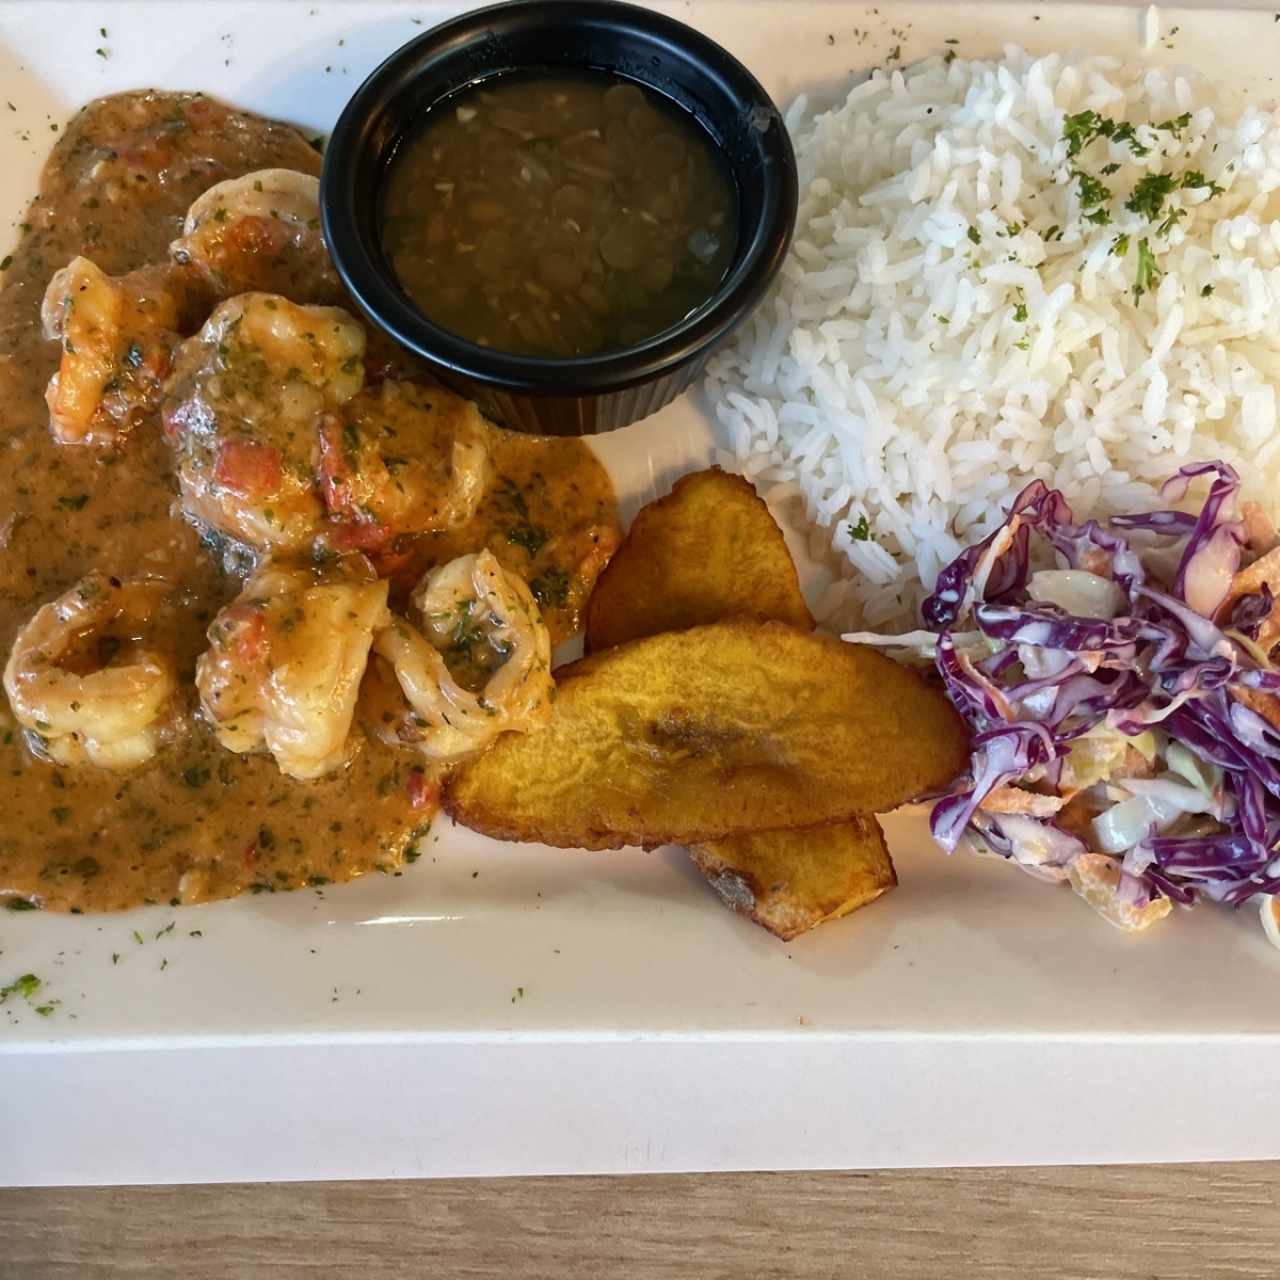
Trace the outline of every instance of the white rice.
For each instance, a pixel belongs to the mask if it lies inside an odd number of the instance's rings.
[[[941,566],[995,525],[1012,497],[1034,476],[1064,490],[1081,515],[1151,508],[1161,480],[1187,461],[1221,457],[1240,468],[1248,495],[1275,512],[1280,491],[1280,455],[1275,384],[1280,367],[1280,121],[1196,76],[1100,58],[1033,57],[1010,47],[1001,61],[929,60],[903,71],[878,72],[851,91],[843,107],[811,119],[802,99],[788,115],[799,159],[802,195],[794,245],[772,294],[709,369],[710,388],[728,445],[721,461],[745,472],[769,498],[798,495],[817,526],[810,551],[838,567],[817,605],[829,626],[910,629]],[[1124,205],[1142,175],[1196,172],[1226,190],[1178,189],[1164,203],[1186,214],[1167,231]],[[1099,137],[1069,161],[1063,118],[1087,109],[1136,126],[1145,159],[1126,143]],[[1109,226],[1086,220],[1071,168],[1085,171],[1109,187]],[[1146,238],[1160,275],[1147,295],[1134,300],[1139,241]],[[1192,122],[1181,130],[1153,127],[1189,112]],[[1121,234],[1130,237],[1125,255],[1112,251]]]

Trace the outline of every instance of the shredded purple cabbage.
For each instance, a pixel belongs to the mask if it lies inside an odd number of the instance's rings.
[[[970,772],[933,806],[930,829],[948,853],[966,838],[1045,877],[1062,879],[1074,860],[1090,851],[1076,818],[1070,831],[1055,818],[982,807],[996,789],[1019,783],[1027,798],[1084,796],[1086,823],[1123,800],[1139,806],[1152,795],[1150,817],[1116,858],[1118,891],[1139,904],[1160,898],[1191,906],[1200,896],[1237,906],[1255,895],[1280,893],[1280,721],[1259,713],[1257,698],[1274,698],[1280,714],[1280,672],[1239,637],[1254,641],[1277,603],[1269,586],[1230,598],[1247,539],[1237,509],[1240,481],[1223,461],[1186,466],[1164,485],[1163,497],[1179,503],[1196,479],[1209,479],[1209,491],[1198,514],[1166,510],[1077,524],[1064,495],[1036,480],[1020,493],[1002,527],[948,564],[921,610],[926,624],[938,634],[935,663],[949,696],[974,733]],[[1084,738],[1118,734],[1121,753],[1149,729],[1159,745],[1146,772],[1167,780],[1124,789],[1124,769],[1070,789],[1060,787],[1074,745]],[[1033,537],[1043,540],[1055,567],[1095,576],[1083,581],[1121,601],[1113,616],[1093,617],[1036,598]],[[1153,569],[1131,537],[1136,532],[1177,566],[1171,582]],[[1194,785],[1217,788],[1193,816],[1176,807]],[[1174,743],[1184,773],[1172,772]],[[1159,796],[1175,796],[1171,807],[1160,808]]]

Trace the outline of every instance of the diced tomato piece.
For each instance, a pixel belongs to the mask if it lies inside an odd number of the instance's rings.
[[[392,536],[391,531],[380,525],[372,523],[334,523],[327,539],[329,546],[340,554],[354,552],[375,552],[384,546]]]
[[[369,556],[379,577],[391,579],[414,570],[420,559],[420,552],[411,545],[407,545],[398,549],[393,546],[370,549]],[[413,572],[413,583],[421,577],[421,572]]]
[[[409,801],[412,808],[418,811],[435,807],[439,800],[441,789],[439,781],[428,780],[423,771],[414,769],[409,773],[406,785]]]
[[[230,114],[228,108],[213,99],[201,95],[196,97],[186,105],[185,113],[189,124],[198,131],[205,130],[211,131],[220,129],[227,123]]]
[[[236,437],[224,441],[219,447],[215,469],[215,477],[219,483],[238,492],[253,496],[267,496],[279,491],[283,478],[281,453],[274,447]]]
[[[320,475],[322,495],[326,505],[331,512],[346,514],[349,510],[351,501],[348,486],[350,471],[343,449],[341,422],[333,415],[327,415],[318,429],[318,470]]]
[[[242,664],[251,665],[263,659],[269,651],[269,636],[266,618],[261,608],[253,605],[232,605],[222,612],[221,621],[228,638],[228,645]]]

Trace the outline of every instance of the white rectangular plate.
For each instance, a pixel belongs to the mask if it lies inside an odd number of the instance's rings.
[[[1248,919],[1204,907],[1136,940],[1109,928],[1074,899],[999,865],[940,856],[917,817],[888,824],[902,887],[877,905],[788,945],[722,909],[679,852],[579,854],[496,844],[440,822],[430,851],[399,877],[173,911],[152,909],[98,918],[0,914],[0,984],[34,971],[58,1005],[44,1018],[15,998],[0,1007],[0,1178],[6,1184],[1215,1158],[1280,1157],[1280,958]],[[57,123],[93,96],[142,85],[206,90],[242,106],[325,131],[361,78],[394,48],[459,6],[351,2],[0,3],[0,255],[32,191]],[[1137,56],[1143,11],[1099,6],[700,0],[662,6],[721,40],[784,102],[803,90],[822,103],[897,46],[904,63],[957,39],[960,54],[995,54],[1007,40],[1041,52],[1078,47]],[[1276,38],[1271,11],[1164,10],[1154,58],[1249,82],[1268,101]],[[630,511],[712,454],[716,439],[704,405],[690,397],[645,423],[596,441]]]

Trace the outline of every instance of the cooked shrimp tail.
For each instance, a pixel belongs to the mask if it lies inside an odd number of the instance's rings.
[[[145,268],[118,278],[107,277],[91,260],[79,256],[52,277],[44,298],[42,315],[45,337],[59,342],[62,350],[59,368],[50,381],[46,394],[53,434],[63,443],[114,444],[157,408],[185,314],[190,312],[189,285],[168,266]]]
[[[218,306],[200,331],[178,349],[163,406],[164,427],[178,455],[178,479],[185,512],[199,525],[225,533],[253,550],[270,554],[306,550],[323,526],[324,510],[314,472],[315,435],[322,417],[358,393],[363,383],[364,330],[353,318],[339,308],[300,306],[276,295],[248,292]]]
[[[172,590],[164,581],[146,578],[121,580],[94,573],[39,610],[19,633],[4,671],[4,686],[14,712],[36,754],[62,765],[88,762],[111,769],[138,765],[153,756],[174,719],[174,696],[178,686],[174,657],[159,644],[158,616]]]
[[[224,299],[246,292],[278,293],[297,303],[331,304],[343,301],[343,293],[324,244],[319,215],[319,183],[316,177],[287,169],[268,169],[220,182],[201,195],[189,208],[181,236],[169,248],[174,261],[200,271],[217,296]]]
[[[350,734],[357,697],[375,630],[388,625],[387,584],[367,572],[353,575],[349,566],[333,571],[268,566],[250,578],[238,599],[218,614],[209,629],[210,648],[197,662],[196,682],[203,708],[223,746],[237,753],[269,751],[283,773],[299,779],[314,779],[346,766],[356,748]]]
[[[550,715],[554,686],[550,673],[551,639],[528,588],[521,578],[504,570],[490,551],[462,556],[426,574],[411,600],[421,620],[421,631],[400,618],[378,633],[374,643],[375,653],[388,664],[408,706],[389,722],[379,715],[384,737],[442,760],[477,752],[503,731],[527,732],[544,724]]]

